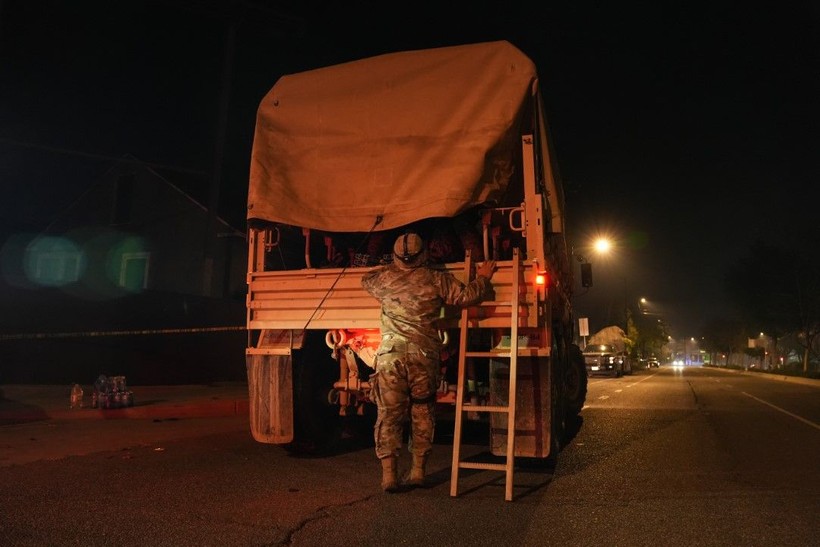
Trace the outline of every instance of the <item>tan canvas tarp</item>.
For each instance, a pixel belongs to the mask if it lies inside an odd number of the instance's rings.
[[[423,218],[453,216],[474,205],[500,198],[510,177],[512,151],[521,146],[517,132],[520,115],[534,92],[537,75],[532,61],[510,43],[503,41],[390,54],[282,77],[260,103],[252,153],[247,217],[330,231],[369,231],[380,214],[384,219],[378,230],[398,227]]]

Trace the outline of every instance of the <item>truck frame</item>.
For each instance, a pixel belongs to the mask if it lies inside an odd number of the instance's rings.
[[[448,270],[465,282],[473,276],[473,264],[492,257],[499,267],[493,279],[494,297],[462,314],[443,308],[439,328],[445,347],[438,404],[453,409],[457,393],[478,405],[494,405],[510,386],[509,365],[494,358],[494,352],[510,346],[510,333],[515,331],[519,358],[516,387],[516,457],[556,458],[569,422],[580,413],[585,398],[587,377],[581,352],[575,344],[571,301],[573,284],[572,265],[564,231],[564,203],[534,65],[530,59],[509,42],[502,41],[388,54],[282,77],[260,103],[253,148],[248,202],[247,349],[251,432],[257,441],[282,445],[293,450],[319,452],[333,448],[348,427],[372,427],[376,407],[368,399],[372,357],[379,342],[379,303],[361,288],[361,275],[388,260],[394,236],[411,229],[423,235],[435,267]],[[490,447],[496,455],[507,449],[506,432],[490,417]],[[473,341],[487,347],[487,354],[459,359]],[[517,302],[515,313],[505,310],[503,302]]]

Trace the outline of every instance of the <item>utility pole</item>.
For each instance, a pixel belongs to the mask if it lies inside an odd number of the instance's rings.
[[[203,293],[207,296],[216,296],[211,293],[215,285],[215,237],[221,187],[230,100],[233,63],[237,25],[237,18],[232,16],[226,32],[221,85],[221,89],[213,167],[209,196],[204,245]]]
[[[276,9],[270,9],[256,4],[240,1],[227,6],[229,23],[225,33],[224,52],[221,79],[221,87],[213,162],[203,249],[204,258],[203,293],[208,296],[225,296],[212,294],[216,284],[216,271],[215,262],[218,212],[226,143],[233,76],[234,61],[238,28],[243,17],[263,18],[270,23],[270,35],[291,37],[302,33],[305,22],[299,17],[293,16]],[[217,10],[217,14],[223,13]]]

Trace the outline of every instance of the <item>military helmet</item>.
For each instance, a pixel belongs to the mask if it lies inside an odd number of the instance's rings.
[[[418,234],[411,232],[407,232],[397,238],[393,246],[394,262],[401,267],[410,268],[414,268],[420,266],[426,259],[426,255],[424,243],[422,239]]]

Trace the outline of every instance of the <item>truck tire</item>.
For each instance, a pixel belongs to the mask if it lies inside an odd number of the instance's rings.
[[[550,452],[546,459],[547,466],[554,469],[557,465],[560,452],[566,444],[566,401],[562,400],[560,392],[564,388],[556,381],[552,381],[552,395],[558,403],[552,405],[551,411],[550,434]]]
[[[284,447],[289,451],[296,454],[317,455],[331,453],[339,446],[342,429],[338,406],[330,401],[328,397],[334,382],[339,378],[339,365],[332,357],[331,351],[324,342],[324,331],[306,331],[303,348],[293,352],[294,428],[294,440]]]
[[[586,367],[581,349],[574,344],[569,345],[569,357],[564,377],[564,396],[565,414],[567,418],[573,417],[579,415],[585,403],[588,385],[588,377]]]

